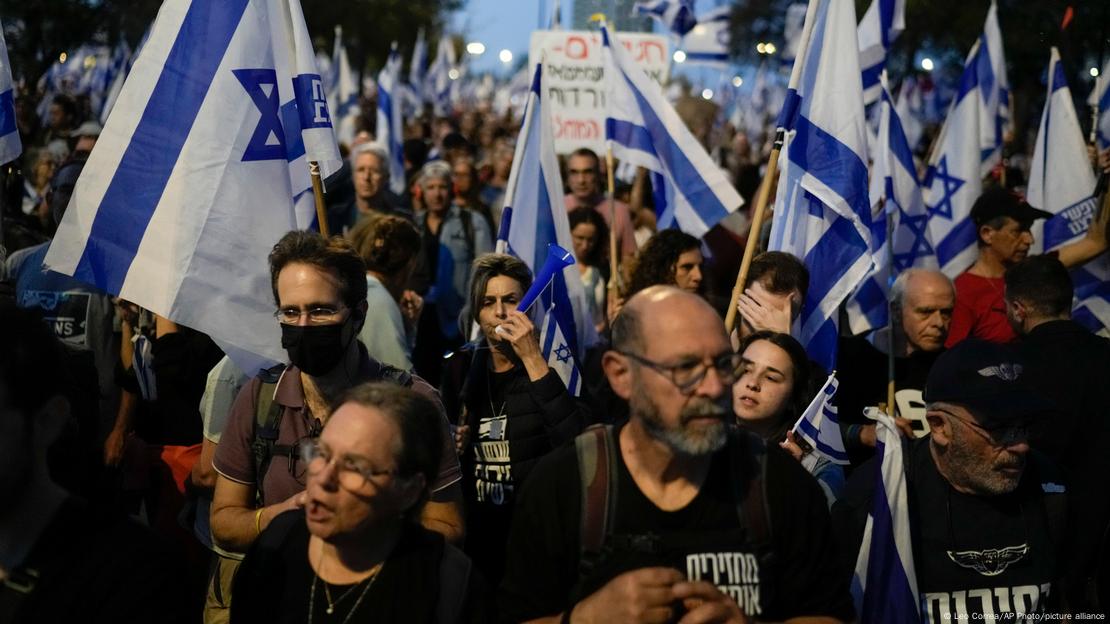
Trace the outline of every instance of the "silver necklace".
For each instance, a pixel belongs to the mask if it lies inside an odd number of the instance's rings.
[[[327,582],[320,578],[318,573],[314,573],[314,579],[311,587],[308,611],[308,624],[312,624],[314,613],[314,604],[316,589],[316,581],[319,580],[324,587],[325,595],[328,605],[325,611],[327,615],[332,615],[336,605],[349,595],[360,585],[365,584],[356,601],[342,622],[342,624],[347,624],[350,620],[370,588],[379,576],[384,568],[385,560],[379,566],[378,571],[349,589],[335,601],[331,600],[330,593],[327,587]],[[323,563],[323,553],[321,559],[321,567]]]

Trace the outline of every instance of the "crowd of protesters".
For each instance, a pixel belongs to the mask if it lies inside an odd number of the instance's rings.
[[[583,147],[562,160],[573,249],[599,344],[582,359],[583,389],[574,397],[541,352],[533,317],[516,309],[534,276],[519,258],[493,253],[519,121],[477,105],[448,118],[414,119],[406,126],[404,193],[390,192],[388,156],[375,142],[371,123],[344,147],[345,166],[327,182],[327,217],[333,237],[295,230],[274,243],[267,262],[287,366],[251,378],[205,335],[42,266],[45,253],[101,128],[83,117],[80,102],[58,95],[44,125],[21,113],[19,124],[30,150],[5,177],[0,279],[0,622],[449,622],[458,621],[645,622],[852,621],[849,587],[875,493],[876,409],[886,410],[889,355],[897,389],[917,394],[899,405],[921,618],[932,623],[1048,612],[1103,614],[1110,599],[1110,393],[1110,343],[1070,320],[1074,288],[1068,270],[1105,252],[1107,208],[1083,240],[1052,255],[1028,256],[1031,223],[1044,216],[1006,187],[990,185],[973,209],[980,256],[955,282],[936,270],[908,269],[892,284],[892,325],[869,335],[839,337],[837,411],[851,464],[843,467],[815,454],[791,429],[827,377],[791,333],[810,284],[804,261],[779,251],[755,256],[732,336],[722,321],[746,232],[719,226],[701,240],[676,230],[659,230],[643,174],[606,199],[604,160]],[[705,138],[750,204],[766,154],[763,140],[726,126]],[[616,234],[618,274],[611,273],[609,232]]]

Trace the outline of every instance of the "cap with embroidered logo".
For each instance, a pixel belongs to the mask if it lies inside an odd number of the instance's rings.
[[[1026,372],[1027,366],[1018,351],[1013,346],[967,338],[939,356],[930,370],[923,397],[926,403],[943,402],[956,404],[969,408],[991,422],[1003,422],[1032,416],[1049,410],[1053,405],[1031,389]]]

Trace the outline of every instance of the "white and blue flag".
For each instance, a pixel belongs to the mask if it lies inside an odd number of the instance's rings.
[[[878,100],[882,89],[880,85],[880,74],[885,67],[887,54],[893,42],[905,28],[905,0],[873,0],[858,26],[859,51],[865,104],[869,104]]]
[[[778,125],[788,130],[769,248],[790,253],[803,260],[810,273],[810,285],[794,332],[810,356],[828,371],[835,369],[839,306],[860,283],[871,269],[870,229],[871,213],[868,186],[866,129],[858,55],[855,13],[852,0],[811,0],[817,2],[810,40],[797,59],[798,87],[789,93]]]
[[[427,46],[424,29],[422,27],[418,32],[413,48],[409,67],[408,80],[403,91],[406,101],[405,106],[417,115],[422,114],[425,95],[425,73],[427,69]]]
[[[928,216],[916,174],[916,168],[907,138],[884,80],[880,80],[881,93],[878,136],[870,178],[872,257],[874,269],[850,299],[846,308],[852,334],[859,334],[886,326],[889,322],[889,290],[895,278],[909,268],[936,268],[936,261],[927,226]],[[889,248],[888,227],[892,231],[893,249]]]
[[[630,61],[622,45],[613,45],[612,35],[605,24],[601,26],[606,96],[606,137],[618,158],[658,174],[653,183],[662,182],[665,194],[671,203],[667,207],[678,227],[693,236],[700,237],[720,221],[743,204],[743,200],[722,171],[694,137],[665,98],[658,84],[649,78],[645,72]]]
[[[0,23],[0,164],[9,163],[19,157],[22,152],[22,145],[17,126],[14,102],[14,86],[9,58],[3,34],[3,27]]]
[[[700,21],[695,17],[693,0],[641,0],[636,2],[634,6],[633,15],[640,16],[649,16],[660,22],[667,31],[679,37],[683,37],[695,27]]]
[[[792,430],[809,444],[814,453],[840,465],[849,465],[849,459],[845,449],[836,409],[833,399],[839,386],[834,371],[827,379],[825,383],[795,424]]]
[[[892,417],[878,412],[876,427],[876,456],[872,508],[866,521],[851,587],[857,618],[861,622],[881,622],[885,624],[916,624],[922,621],[919,610],[918,594],[908,509],[908,493],[903,458],[902,438]]]
[[[437,116],[446,116],[450,113],[453,103],[452,93],[453,82],[459,78],[455,52],[453,43],[449,37],[443,36],[438,43],[436,55],[425,76],[425,100],[433,103],[434,111]],[[455,78],[451,78],[453,71]]]
[[[562,179],[555,151],[551,118],[542,101],[543,62],[537,64],[505,194],[506,199],[499,228],[497,248],[499,252],[512,254],[524,261],[535,275],[547,261],[549,244],[554,244],[565,249],[573,249],[567,213],[564,208]],[[559,375],[572,395],[579,396],[582,384],[579,364],[585,354],[585,349],[596,343],[597,337],[586,303],[585,294],[577,267],[573,262],[557,274],[539,300],[544,313],[539,342],[549,364]]]
[[[329,109],[334,111],[335,124],[335,133],[338,141],[350,146],[355,136],[358,118],[360,114],[358,81],[349,63],[347,52],[342,40],[342,26],[336,26],[332,62],[332,69],[335,79],[332,92],[328,94]]]
[[[686,53],[686,64],[699,64],[723,69],[728,65],[731,34],[729,21],[731,8],[726,5],[712,10],[698,17],[696,25],[680,39],[680,48]]]
[[[1052,47],[1048,74],[1048,91],[1037,137],[1027,190],[1027,201],[1032,206],[1054,214],[1043,223],[1038,221],[1033,226],[1035,245],[1043,243],[1044,251],[1051,251],[1085,236],[1097,211],[1097,199],[1093,196],[1097,180],[1090,166],[1079,120],[1073,104],[1058,50]],[[1095,332],[1110,327],[1110,259],[1104,254],[1071,272],[1076,292],[1076,302],[1072,318]]]
[[[298,55],[291,35],[305,27],[297,0],[167,0],[161,7],[150,39],[140,54],[82,174],[44,264],[211,336],[243,370],[254,373],[262,367],[285,361],[274,310],[266,258],[277,239],[297,226],[293,197],[309,183],[290,164],[304,158],[310,129],[332,132],[322,82],[315,71],[296,73]],[[308,42],[307,31],[295,36]]]
[[[930,157],[922,185],[929,216],[929,234],[933,242],[939,269],[953,279],[973,263],[977,255],[977,235],[975,226],[970,217],[971,207],[982,192],[982,179],[985,173],[979,139],[983,92],[980,73],[983,69],[980,59],[981,42],[975,42],[969,55],[958,85],[958,90]]]
[[[402,146],[403,135],[401,90],[401,57],[394,43],[385,66],[378,74],[378,88],[377,133],[376,142],[384,148],[389,155],[388,169],[390,178],[390,191],[399,195],[405,191],[405,176]]]
[[[978,82],[982,95],[979,128],[981,159],[988,170],[1000,162],[1003,142],[1005,133],[1012,129],[1010,102],[1010,93],[996,1],[992,0],[984,25],[984,31],[980,38],[979,54],[976,59]]]

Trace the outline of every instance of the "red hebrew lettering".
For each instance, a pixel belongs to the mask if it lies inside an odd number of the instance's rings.
[[[589,55],[588,53],[589,47],[586,41],[582,36],[574,35],[567,38],[565,49],[566,56],[571,59],[586,59]]]

